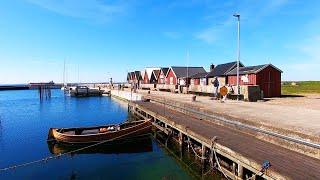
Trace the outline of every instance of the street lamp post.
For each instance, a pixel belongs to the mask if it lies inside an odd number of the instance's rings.
[[[237,100],[239,100],[240,91],[239,80],[239,70],[240,54],[240,14],[236,13],[237,14],[232,15],[237,18],[238,24],[238,36],[237,34],[238,42],[237,57],[237,95],[238,93],[237,97]]]

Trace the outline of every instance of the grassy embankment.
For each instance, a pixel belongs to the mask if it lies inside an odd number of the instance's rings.
[[[307,94],[320,94],[320,81],[298,81],[293,83],[296,83],[296,85],[292,84],[293,82],[287,82],[283,82],[281,89],[282,91],[282,95]]]

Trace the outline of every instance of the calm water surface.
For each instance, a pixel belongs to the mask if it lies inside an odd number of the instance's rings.
[[[64,97],[62,90],[53,90],[51,99],[40,102],[37,91],[31,90],[23,91],[0,91],[0,168],[35,160],[52,155],[58,149],[52,149],[46,142],[48,130],[51,127],[92,126],[113,123],[120,123],[127,119],[127,105],[121,102],[105,97],[76,98]],[[106,146],[79,154],[68,156],[45,163],[41,163],[4,172],[0,172],[0,179],[130,179],[191,179],[188,173],[181,168],[174,159],[152,139],[149,138],[138,143],[114,146]]]

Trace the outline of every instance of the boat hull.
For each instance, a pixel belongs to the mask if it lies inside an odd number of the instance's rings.
[[[81,135],[83,134],[77,135],[77,133],[73,134],[67,134],[60,131],[62,131],[66,132],[70,131],[74,131],[77,132],[86,130],[91,129],[98,129],[107,127],[108,126],[104,126],[85,128],[72,128],[62,129],[54,128],[50,128],[48,135],[48,140],[52,141],[53,140],[59,142],[77,144],[77,143],[81,144],[86,143],[95,143],[105,141],[112,141],[121,139],[126,138],[131,138],[139,136],[150,133],[151,131],[151,126],[152,128],[151,122],[147,120],[143,121],[138,121],[127,123],[122,124],[121,126],[126,125],[131,127],[124,128],[120,130],[112,132],[107,132],[91,134]]]
[[[124,153],[128,154],[133,153],[137,153],[152,152],[152,149],[153,150],[151,137],[149,135],[145,135],[140,137],[120,140],[111,142],[110,143],[102,144],[88,148],[84,148],[88,146],[86,145],[88,144],[80,144],[58,143],[48,143],[48,148],[51,153],[56,155],[71,152],[73,152],[73,154],[120,154]],[[76,151],[80,149],[84,149],[79,151]],[[139,144],[139,146],[136,145]]]

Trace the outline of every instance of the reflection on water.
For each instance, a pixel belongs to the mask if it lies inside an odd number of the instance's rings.
[[[135,153],[139,153],[152,152],[152,142],[151,138],[148,134],[147,136],[138,138],[131,139],[127,139],[110,143],[102,144],[95,146],[73,153],[73,155],[76,154],[119,154],[124,153],[128,154]],[[69,152],[80,149],[81,148],[87,147],[90,145],[82,144],[76,144],[56,143],[48,142],[48,148],[51,153],[56,155]]]
[[[113,101],[117,102],[120,106],[127,109],[128,107],[128,103],[126,102],[113,97],[111,97]]]
[[[2,130],[3,132],[2,122],[2,118],[0,113],[0,145],[2,145],[1,141],[2,143],[2,137],[3,135]]]

